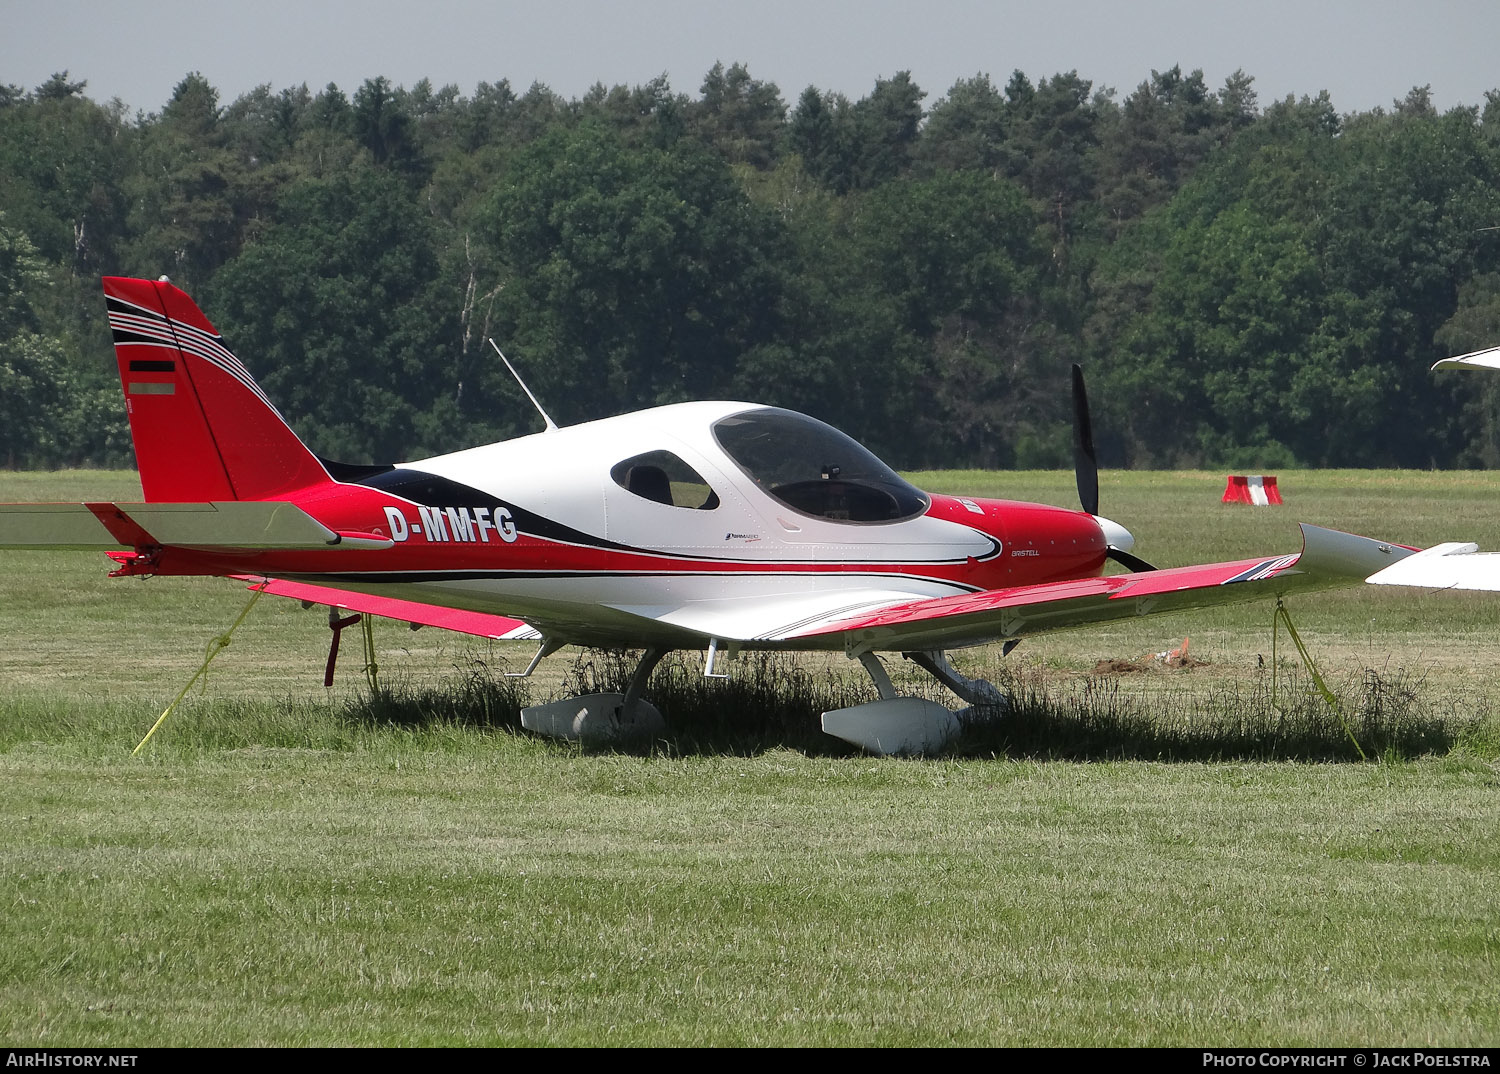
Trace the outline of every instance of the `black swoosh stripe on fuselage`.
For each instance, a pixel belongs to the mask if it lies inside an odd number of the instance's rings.
[[[492,511],[499,507],[509,513],[518,531],[530,536],[580,546],[660,557],[711,562],[762,563],[766,561],[645,548],[612,541],[581,531],[457,481],[408,467],[395,467],[343,483],[363,486],[433,508],[487,507]],[[986,560],[998,553],[1000,546],[993,536],[974,530],[991,543],[992,550],[976,560]],[[922,561],[924,565],[958,564],[970,557],[960,556],[949,559]],[[866,560],[847,560],[848,563],[884,563],[886,557]],[[507,572],[480,572],[478,576],[505,576]],[[808,559],[778,561],[814,563],[826,561]],[[510,572],[518,576],[541,576],[530,572]],[[599,574],[620,572],[593,572]]]
[[[427,507],[446,508],[487,507],[493,512],[497,507],[507,512],[519,531],[531,536],[572,544],[611,550],[635,552],[648,551],[588,534],[457,481],[407,467],[398,467],[350,482],[393,495]]]

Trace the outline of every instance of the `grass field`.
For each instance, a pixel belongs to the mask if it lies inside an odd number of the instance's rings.
[[[971,736],[952,757],[915,761],[860,757],[816,732],[816,698],[874,696],[841,659],[740,665],[730,686],[700,682],[691,656],[657,680],[672,733],[649,752],[591,752],[519,733],[498,668],[523,665],[531,651],[381,623],[375,638],[388,696],[367,696],[352,635],[333,691],[321,687],[328,632],[321,611],[263,599],[209,674],[139,758],[129,752],[246,601],[243,588],[218,580],[110,581],[98,554],[5,553],[0,559],[0,1039],[21,1046],[612,1044],[625,1045],[1261,1044],[1495,1045],[1500,1039],[1499,599],[1354,588],[1288,604],[1372,759],[1344,761],[1342,728],[1310,698],[1283,634],[1281,692],[1269,702],[1270,606],[1251,605],[1027,640],[1006,662],[989,649],[960,654],[960,663],[1012,684],[1030,700],[1015,719]],[[1483,473],[1282,472],[1285,508],[1220,506],[1223,474],[1103,474],[1103,512],[1133,529],[1141,556],[1164,566],[1297,549],[1296,519],[1419,545],[1460,538],[1500,548],[1500,496]],[[0,500],[134,498],[129,473],[0,474]],[[1070,474],[916,474],[924,488],[1073,504]],[[1186,635],[1201,667],[1103,676],[1094,667],[1178,646]],[[527,686],[538,701],[616,662],[553,657]],[[790,683],[788,706],[765,694],[766,684]]]

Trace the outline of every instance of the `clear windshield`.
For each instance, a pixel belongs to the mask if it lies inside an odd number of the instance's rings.
[[[924,513],[929,505],[928,497],[899,476],[859,443],[831,426],[801,414],[777,408],[762,408],[725,417],[713,425],[714,436],[731,459],[767,493],[796,512],[832,520],[867,523],[897,521]]]

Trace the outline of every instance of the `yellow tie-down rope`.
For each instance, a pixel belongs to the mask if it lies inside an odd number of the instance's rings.
[[[252,587],[252,596],[227,632],[212,639],[206,647],[204,659],[196,672],[175,698],[162,713],[155,723],[132,752],[132,756],[137,755],[193,686],[206,672],[210,663],[219,652],[230,644],[232,635],[237,627],[243,622],[264,590],[262,586]]]
[[[373,630],[373,616],[367,613],[362,618],[363,636],[366,662],[364,670],[373,695],[379,693],[378,676],[378,665]]]
[[[1280,598],[1278,598],[1273,618],[1272,671],[1272,699],[1275,704],[1276,686],[1277,640],[1280,623],[1284,622],[1290,636],[1297,648],[1317,689],[1329,707],[1336,715],[1362,761],[1368,759],[1353,732],[1336,697],[1332,692],[1319,672],[1309,652],[1297,632]]]

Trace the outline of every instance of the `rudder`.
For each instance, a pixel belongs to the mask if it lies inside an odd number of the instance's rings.
[[[103,286],[144,496],[149,502],[187,502],[268,499],[330,479],[326,469],[293,432],[190,297],[168,282],[105,276]]]

